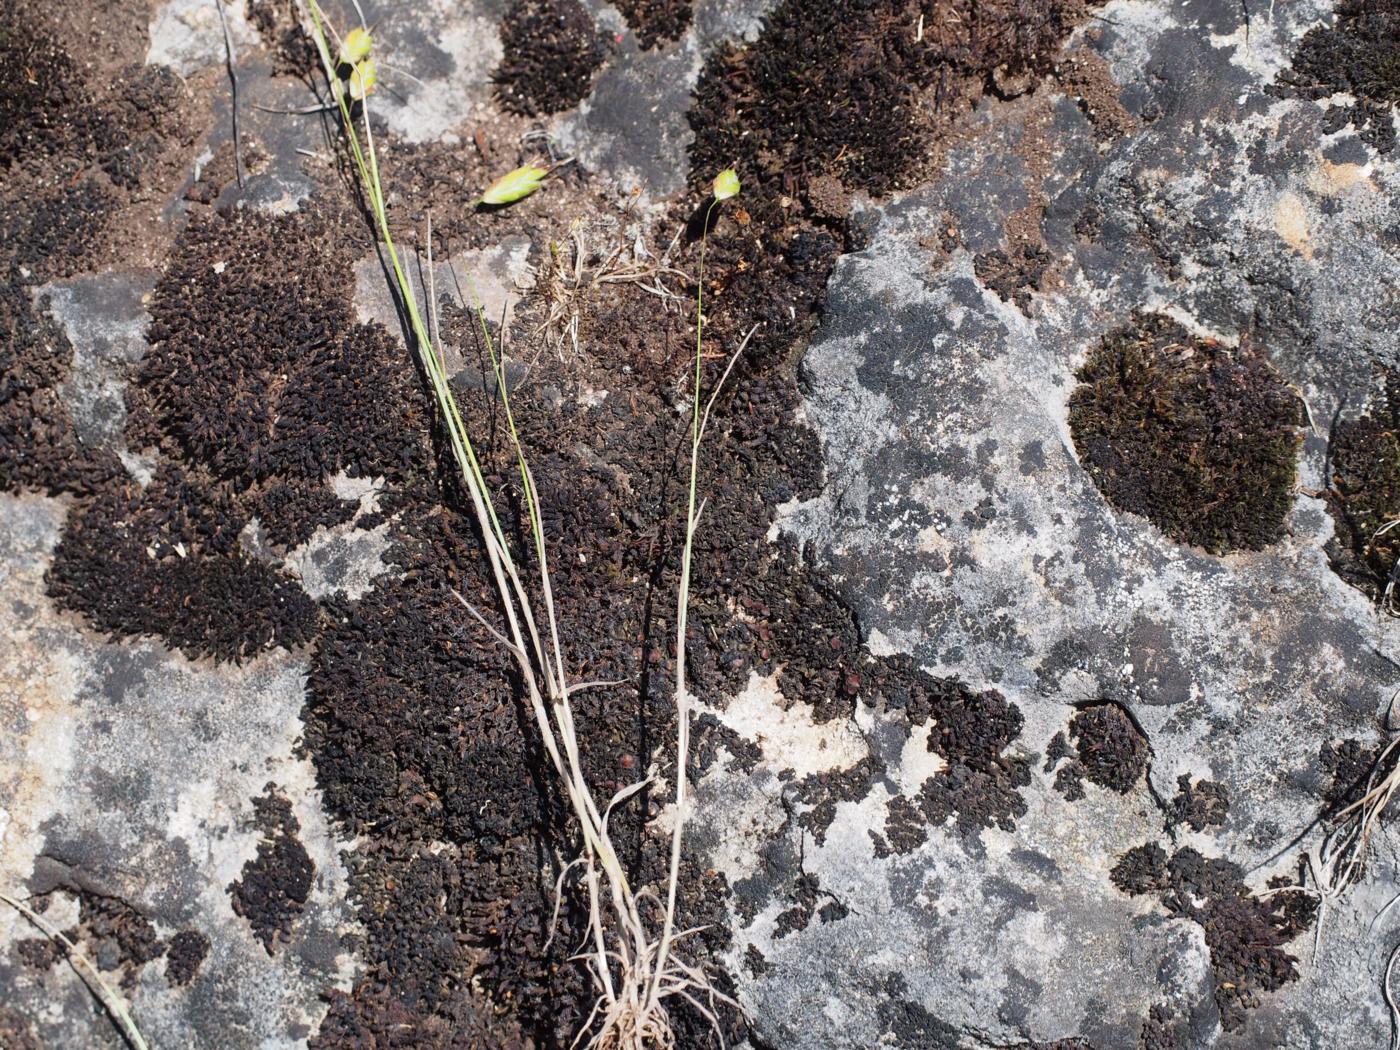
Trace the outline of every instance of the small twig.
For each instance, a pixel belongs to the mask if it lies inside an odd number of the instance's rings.
[[[218,13],[226,50],[226,64],[231,84],[231,103],[236,183],[241,191],[244,185],[242,170],[241,140],[239,118],[239,101],[235,51],[222,0],[212,0]]]
[[[326,112],[336,111],[338,107],[335,103],[324,103],[302,108],[280,108],[264,106],[254,103],[253,108],[260,111],[280,115],[313,115]]]

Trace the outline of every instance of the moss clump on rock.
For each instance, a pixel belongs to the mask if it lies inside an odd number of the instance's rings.
[[[614,4],[636,35],[641,50],[648,50],[662,43],[677,40],[692,22],[692,0],[617,0]]]
[[[504,55],[494,77],[501,102],[511,112],[532,116],[557,112],[575,106],[588,94],[593,76],[605,57],[601,38],[589,14],[578,0],[517,0],[503,18],[500,29]]]
[[[1142,316],[1102,340],[1077,375],[1082,385],[1070,397],[1070,427],[1080,459],[1109,502],[1119,510],[1145,516],[1173,539],[1216,553],[1262,549],[1279,539],[1291,502],[1303,410],[1300,402],[1256,348],[1233,348],[1193,335],[1168,317]]]
[[[1059,46],[1092,6],[1084,0],[1051,0],[1047,2],[954,0],[789,0],[766,14],[763,31],[754,43],[721,47],[710,57],[697,85],[690,120],[697,136],[691,149],[692,171],[711,171],[733,163],[746,180],[746,205],[763,208],[766,197],[806,190],[812,179],[825,175],[879,196],[907,183],[930,153],[935,135],[992,87],[1024,79],[1028,90],[1037,76],[1050,70]]]
[[[237,540],[249,517],[213,488],[173,466],[164,467],[144,489],[116,478],[71,513],[48,575],[48,592],[60,607],[82,613],[92,626],[114,638],[157,635],[192,659],[208,656],[223,661],[250,659],[272,647],[292,648],[312,640],[318,623],[317,607],[289,573],[246,555]]]
[[[1060,768],[1054,784],[1070,801],[1084,799],[1083,779],[1124,795],[1133,789],[1147,770],[1151,755],[1150,746],[1127,711],[1115,702],[1105,701],[1090,704],[1079,709],[1070,722],[1069,735],[1075,742],[1072,748],[1061,733],[1051,743],[1049,771],[1060,758],[1073,756],[1073,760]]]
[[[1243,870],[1235,863],[1219,858],[1207,858],[1190,846],[1169,855],[1157,843],[1145,843],[1126,852],[1110,872],[1112,884],[1131,896],[1155,894],[1170,914],[1196,922],[1203,930],[1215,983],[1214,994],[1223,1028],[1229,1033],[1243,1028],[1249,1011],[1262,1005],[1264,993],[1275,991],[1298,977],[1297,959],[1286,950],[1288,944],[1316,921],[1316,906],[1301,890],[1277,890],[1266,896],[1256,896],[1245,883]]]

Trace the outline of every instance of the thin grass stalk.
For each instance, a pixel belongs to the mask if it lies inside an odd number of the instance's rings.
[[[680,580],[678,585],[675,696],[678,723],[677,736],[675,815],[673,824],[667,890],[667,901],[657,959],[648,994],[648,1003],[653,1009],[659,1004],[661,979],[672,942],[685,814],[690,705],[685,680],[685,667],[689,588],[694,538],[698,520],[697,506],[698,466],[701,431],[701,392],[703,361],[703,302],[704,268],[709,221],[719,200],[710,201],[703,220],[696,299],[696,345],[692,405],[692,436],[687,497],[687,511]]]
[[[637,961],[648,952],[645,929],[625,872],[617,858],[606,830],[606,815],[598,812],[595,801],[582,778],[582,762],[577,750],[577,739],[571,704],[567,700],[570,691],[563,663],[563,650],[560,642],[547,552],[537,488],[525,456],[510,401],[502,357],[496,353],[479,297],[469,280],[468,289],[477,305],[478,319],[501,399],[524,490],[532,539],[539,564],[547,619],[549,625],[559,691],[554,714],[576,780],[576,789],[587,804],[590,818],[601,832],[598,836],[599,854],[607,873],[615,910],[626,919],[623,925],[634,941],[631,959],[624,954],[624,970],[635,971]]]
[[[477,304],[478,318],[507,421],[508,430],[515,453],[524,491],[532,538],[540,568],[543,594],[553,650],[557,689],[554,706],[554,714],[575,781],[575,790],[587,805],[590,819],[598,829],[598,850],[608,876],[616,911],[630,920],[624,924],[637,942],[635,949],[639,957],[646,947],[644,928],[626,877],[606,832],[606,820],[598,811],[594,800],[583,779],[581,758],[577,750],[577,740],[560,642],[538,494],[523,448],[510,403],[502,358],[496,353],[480,300],[469,280],[469,290]]]
[[[489,492],[481,466],[449,384],[437,330],[437,312],[431,283],[427,290],[431,330],[424,320],[390,229],[367,102],[360,103],[365,146],[361,147],[352,109],[330,53],[327,34],[334,34],[315,0],[304,0],[314,39],[349,142],[352,158],[389,260],[419,358],[428,377],[478,523],[507,626],[508,638],[494,629],[458,594],[460,600],[515,656],[545,748],[562,781],[585,840],[584,863],[593,949],[588,957],[602,994],[578,1038],[588,1034],[601,1007],[604,1019],[589,1044],[596,1046],[672,1045],[674,1039],[662,1000],[675,994],[694,1004],[718,1028],[716,1017],[686,990],[705,990],[713,1003],[716,995],[702,971],[678,961],[668,963],[673,942],[680,853],[685,812],[690,703],[684,677],[687,612],[694,538],[705,504],[697,502],[699,449],[716,397],[753,332],[749,331],[702,412],[703,346],[703,273],[706,242],[702,234],[687,513],[677,620],[677,818],[673,828],[667,900],[661,938],[650,941],[634,894],[608,835],[607,812],[600,813],[583,774],[558,624],[538,496],[509,401],[502,359],[497,355],[478,299],[477,311],[505,412],[521,478],[549,636],[545,644],[529,589],[525,586]],[[618,950],[609,950],[600,906],[602,874],[619,929]],[[622,984],[613,982],[614,963]],[[709,222],[716,199],[705,215]]]

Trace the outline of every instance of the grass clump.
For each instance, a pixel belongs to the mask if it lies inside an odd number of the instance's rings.
[[[714,1009],[719,996],[703,971],[677,955],[676,944],[690,932],[676,927],[680,859],[685,822],[690,700],[685,683],[686,616],[693,546],[704,504],[698,497],[698,456],[719,383],[706,402],[702,397],[703,243],[697,321],[687,516],[677,608],[675,703],[678,717],[676,796],[668,880],[663,897],[650,887],[634,887],[609,835],[608,818],[613,808],[656,783],[654,773],[626,787],[604,803],[595,798],[585,775],[571,699],[579,690],[611,684],[578,682],[571,675],[559,628],[539,495],[516,425],[501,356],[497,354],[478,302],[476,309],[516,463],[524,502],[525,550],[517,552],[493,500],[469,426],[449,385],[432,288],[425,317],[392,233],[368,109],[372,86],[356,91],[356,78],[372,60],[367,53],[347,71],[335,58],[343,44],[315,0],[304,0],[304,22],[319,53],[360,187],[368,205],[412,347],[433,394],[441,424],[479,530],[498,608],[494,617],[457,596],[470,613],[513,657],[535,729],[581,834],[581,854],[559,874],[560,890],[572,876],[583,890],[588,908],[587,941],[578,955],[591,971],[598,998],[577,1039],[597,1048],[671,1047],[676,1042],[667,1006],[679,997],[718,1027]],[[548,172],[529,166],[508,174],[486,191],[479,203],[505,205],[536,191]],[[737,190],[737,177],[729,173],[709,207]],[[429,227],[427,273],[433,273]]]

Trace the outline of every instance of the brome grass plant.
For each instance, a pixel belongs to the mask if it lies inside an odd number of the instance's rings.
[[[494,617],[462,600],[464,606],[514,658],[542,745],[579,827],[583,851],[560,875],[557,894],[575,868],[588,908],[587,940],[579,955],[590,969],[598,997],[575,1041],[602,1050],[639,1050],[676,1045],[668,1007],[681,998],[719,1029],[715,1006],[722,999],[703,970],[677,955],[676,944],[691,931],[677,929],[678,880],[687,805],[690,698],[685,686],[686,618],[694,541],[704,505],[698,498],[698,467],[701,445],[717,393],[743,349],[742,343],[708,401],[702,401],[703,274],[704,240],[697,300],[696,342],[686,523],[677,601],[676,675],[677,741],[675,804],[668,877],[663,899],[652,887],[634,887],[609,835],[608,816],[613,807],[656,783],[652,773],[600,805],[587,782],[580,757],[572,694],[607,683],[574,682],[560,635],[538,495],[510,404],[502,358],[496,352],[478,302],[474,304],[492,366],[522,487],[534,566],[533,587],[526,580],[527,569],[505,533],[467,423],[449,385],[431,288],[425,319],[391,229],[369,117],[369,101],[376,80],[367,32],[339,37],[316,0],[301,0],[304,26],[317,48],[359,184],[367,202],[407,327],[407,337],[432,390],[439,416],[479,529],[500,609]],[[501,207],[538,190],[548,171],[528,165],[498,179],[475,203]],[[737,174],[727,170],[716,182],[708,213],[739,190]]]

